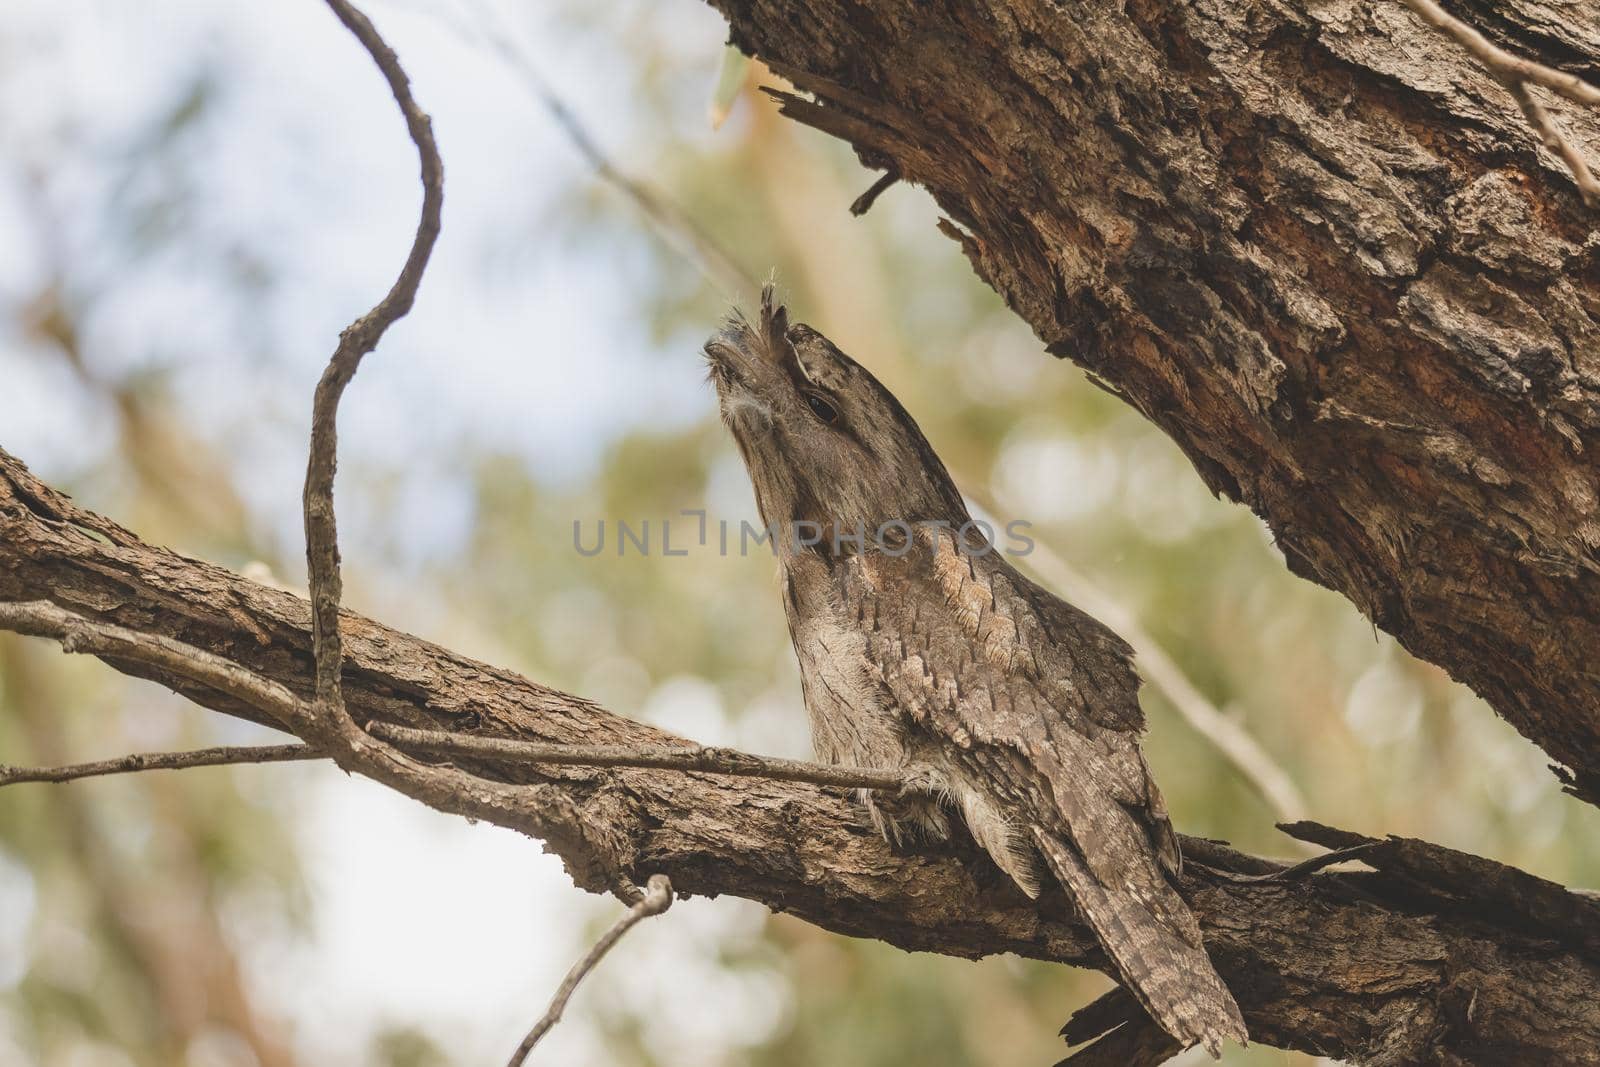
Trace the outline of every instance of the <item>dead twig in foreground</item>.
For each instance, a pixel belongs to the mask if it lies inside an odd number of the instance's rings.
[[[568,1002],[579,984],[630,929],[644,919],[665,912],[672,904],[673,894],[669,879],[663,873],[649,877],[646,890],[621,918],[600,938],[590,950],[569,972],[559,987],[547,1010],[523,1039],[508,1062],[508,1067],[519,1067],[538,1043],[560,1020]]]

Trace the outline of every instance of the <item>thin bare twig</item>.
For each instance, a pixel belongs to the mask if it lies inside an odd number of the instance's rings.
[[[644,919],[665,912],[671,905],[673,898],[672,886],[666,875],[657,874],[650,877],[643,895],[595,944],[565,977],[545,1013],[524,1038],[508,1062],[508,1067],[519,1067],[546,1033],[559,1022],[568,1002],[579,984],[630,929]]]
[[[322,759],[325,755],[311,746],[296,743],[260,746],[221,746],[189,751],[131,754],[111,759],[54,767],[23,767],[0,764],[0,786],[33,782],[60,783],[94,777],[155,770],[171,770],[225,765],[273,763]]]
[[[1600,182],[1596,181],[1581,152],[1567,138],[1546,110],[1532,95],[1529,85],[1537,85],[1580,105],[1600,107],[1600,89],[1576,76],[1533,61],[1512,55],[1492,43],[1478,30],[1448,13],[1434,0],[1400,0],[1430,26],[1450,37],[1467,50],[1491,75],[1511,92],[1544,145],[1561,158],[1571,172],[1585,203],[1591,207],[1600,206]]]
[[[1572,174],[1586,203],[1592,207],[1600,203],[1600,183],[1596,181],[1581,151],[1566,138],[1548,111],[1537,99],[1527,83],[1516,83],[1508,86],[1529,122],[1539,134],[1544,145],[1563,160]]]
[[[1500,79],[1538,84],[1576,103],[1600,107],[1600,90],[1574,75],[1508,53],[1491,43],[1480,31],[1449,14],[1434,0],[1402,0],[1409,8],[1430,25],[1452,37]]]
[[[345,0],[326,1],[371,55],[389,83],[420,156],[424,195],[421,216],[410,254],[391,290],[372,310],[345,329],[314,396],[310,449],[303,499],[316,676],[314,718],[308,730],[314,743],[327,745],[341,766],[362,772],[446,810],[518,811],[548,837],[558,835],[589,854],[584,858],[624,900],[637,891],[621,868],[588,844],[581,818],[569,803],[553,813],[538,813],[532,790],[487,782],[456,770],[424,765],[359,729],[344,706],[340,681],[343,658],[339,616],[342,587],[333,491],[337,452],[336,421],[339,401],[365,354],[373,350],[388,327],[410,309],[440,227],[443,169],[429,120],[413,99],[406,76],[396,57],[365,17]],[[523,1044],[529,1049],[560,1015],[562,998]],[[635,919],[664,910],[671,897],[667,886],[667,899],[641,912],[642,901],[634,904]],[[576,985],[591,962],[570,976],[569,985]],[[624,925],[604,944],[606,948],[628,927]]]
[[[703,746],[653,747],[557,745],[418,729],[374,721],[367,728],[372,735],[406,749],[510,762],[575,766],[648,768],[809,783],[821,786],[879,790],[901,790],[908,781],[904,771],[886,768],[858,768],[752,755],[737,751]]]
[[[898,167],[891,165],[871,186],[851,203],[849,210],[852,216],[860,217],[870,210],[881,194],[901,179]]]

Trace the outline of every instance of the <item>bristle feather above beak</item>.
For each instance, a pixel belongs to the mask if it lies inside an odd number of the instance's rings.
[[[784,305],[776,302],[775,287],[771,281],[763,286],[761,294],[761,334],[768,358],[777,360],[781,359],[789,344],[787,337],[788,324],[787,311]]]

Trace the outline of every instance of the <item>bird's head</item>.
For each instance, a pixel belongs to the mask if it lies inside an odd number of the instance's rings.
[[[735,438],[751,477],[763,519],[770,527],[805,522],[829,529],[876,531],[886,523],[916,524],[940,519],[959,526],[969,518],[958,491],[911,416],[877,379],[813,328],[789,323],[785,307],[775,304],[771,285],[763,289],[759,319],[754,323],[736,311],[704,349],[719,398],[722,417]]]

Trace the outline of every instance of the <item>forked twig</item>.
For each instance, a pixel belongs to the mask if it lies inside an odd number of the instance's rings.
[[[1481,32],[1445,11],[1435,0],[1401,0],[1405,5],[1428,24],[1456,41],[1484,66],[1488,73],[1508,89],[1545,146],[1561,158],[1571,173],[1587,206],[1600,206],[1600,182],[1596,181],[1582,153],[1564,134],[1547,111],[1532,94],[1529,85],[1537,85],[1578,104],[1591,107],[1600,106],[1600,89],[1574,75],[1509,53],[1490,42]]]

